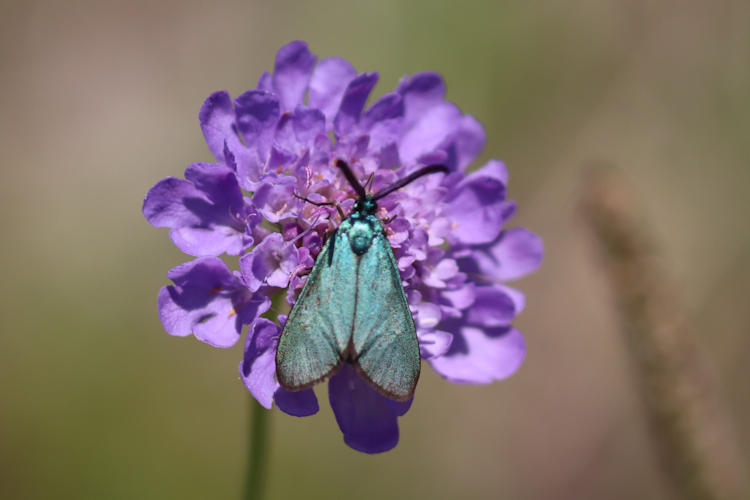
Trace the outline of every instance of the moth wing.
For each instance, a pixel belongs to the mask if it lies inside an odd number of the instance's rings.
[[[405,295],[396,261],[389,243],[382,232],[377,232],[370,248],[360,258],[357,287],[357,299],[352,340],[355,360],[361,374],[368,380],[384,395],[395,400],[407,400],[412,396],[420,373],[420,356],[415,326]]]
[[[312,270],[288,318],[280,337],[276,355],[276,370],[279,383],[286,389],[297,390],[311,386],[325,378],[339,368],[351,334],[354,315],[357,259],[338,231],[330,236],[317,258]]]

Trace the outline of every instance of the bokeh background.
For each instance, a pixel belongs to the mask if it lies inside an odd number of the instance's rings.
[[[321,388],[321,413],[305,420],[272,413],[268,498],[352,498],[661,499],[670,495],[651,443],[631,361],[597,251],[580,215],[579,198],[589,164],[602,162],[620,167],[634,189],[640,214],[678,288],[693,340],[716,372],[743,450],[750,449],[750,390],[748,382],[750,257],[750,5],[742,0],[550,0],[545,2],[357,1],[17,1],[0,3],[0,229],[0,497],[11,499],[62,498],[91,499],[239,498],[241,490],[250,402],[236,371],[242,349],[216,350],[191,338],[172,338],[161,329],[155,299],[168,269],[187,259],[139,213],[147,189],[164,176],[180,176],[189,162],[210,160],[196,117],[206,95],[222,88],[234,95],[254,86],[262,71],[272,69],[275,50],[292,39],[305,39],[319,57],[344,56],[361,71],[380,71],[377,95],[392,89],[402,74],[431,69],[444,74],[450,99],[484,123],[489,138],[483,158],[501,157],[511,169],[510,194],[521,207],[515,222],[543,235],[547,255],[540,272],[515,284],[527,293],[528,306],[516,323],[527,337],[528,357],[520,372],[504,382],[478,387],[451,385],[425,369],[414,406],[400,422],[402,440],[395,450],[373,457],[346,448]]]

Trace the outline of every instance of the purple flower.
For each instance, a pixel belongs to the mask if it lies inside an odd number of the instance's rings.
[[[523,228],[505,228],[516,207],[506,196],[508,177],[505,165],[494,159],[467,174],[486,141],[482,125],[445,99],[445,84],[438,74],[426,72],[404,77],[393,91],[365,106],[378,77],[376,73],[357,73],[351,64],[340,58],[317,59],[302,41],[285,45],[277,54],[273,73],[263,73],[256,87],[233,99],[224,91],[211,94],[199,112],[200,124],[215,163],[189,165],[184,179],[166,178],[155,185],[146,196],[142,211],[152,225],[169,228],[172,241],[183,251],[198,258],[167,273],[173,283],[159,293],[159,312],[168,334],[193,336],[218,347],[232,346],[246,329],[244,358],[238,367],[244,384],[261,405],[270,409],[273,404],[290,415],[305,416],[318,412],[318,402],[312,389],[290,392],[280,387],[275,375],[275,352],[286,316],[269,313],[270,297],[282,293],[292,307],[326,238],[342,221],[336,207],[304,202],[335,203],[347,215],[357,197],[334,164],[338,158],[347,162],[372,193],[428,164],[443,164],[450,174],[425,176],[380,200],[378,216],[383,220],[416,325],[421,354],[441,376],[454,383],[484,384],[510,376],[521,364],[526,353],[522,334],[511,325],[524,306],[524,294],[503,284],[534,271],[542,263],[542,239]],[[366,453],[386,452],[398,443],[398,418],[407,412],[412,402],[394,402],[377,393],[347,364],[328,380],[330,403],[347,445]],[[231,272],[218,255],[239,255],[239,272]]]

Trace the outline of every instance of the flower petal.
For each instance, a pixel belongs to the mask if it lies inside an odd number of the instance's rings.
[[[228,228],[220,229],[209,227],[181,227],[170,230],[170,239],[179,249],[188,254],[196,257],[217,256],[226,253],[230,255],[238,255],[245,248],[252,244],[252,236],[241,234]]]
[[[330,128],[334,117],[339,108],[343,94],[349,84],[356,74],[354,67],[347,61],[342,58],[328,58],[320,61],[313,71],[309,86],[309,92],[308,105],[312,108],[316,108],[322,111]]]
[[[143,211],[147,219],[157,227],[171,227],[171,239],[182,251],[195,256],[214,256],[226,252],[235,255],[252,243],[252,238],[247,232],[247,222],[243,222],[245,209],[242,194],[233,171],[228,167],[218,164],[195,163],[186,168],[186,181],[172,178],[164,179],[151,189],[144,200]]]
[[[405,127],[405,131],[400,144],[399,151],[402,161],[408,165],[415,164],[421,156],[433,152],[450,139],[452,134],[457,130],[457,126],[461,118],[461,113],[455,105],[446,101],[439,103],[428,109],[409,127]]]
[[[405,76],[399,83],[395,91],[402,95],[404,99],[406,118],[406,122],[405,126],[410,127],[417,121],[431,108],[443,101],[445,93],[445,85],[440,75],[434,72],[421,72],[411,76]]]
[[[241,144],[237,136],[235,117],[235,112],[231,98],[226,91],[219,91],[210,95],[205,101],[199,113],[199,121],[208,147],[216,159],[220,161],[225,161],[225,143],[231,151],[238,149]]]
[[[243,207],[243,196],[234,171],[226,166],[219,164],[193,163],[186,168],[185,175],[186,180],[192,182],[195,187],[207,196],[215,205],[219,206],[221,214],[239,214]]]
[[[305,389],[298,391],[288,391],[280,386],[274,395],[274,400],[278,408],[282,411],[292,416],[301,417],[311,416],[318,412],[319,408],[317,399],[312,389]]]
[[[470,326],[462,326],[454,333],[453,342],[449,350],[445,355],[429,360],[433,367],[438,373],[453,383],[478,384],[485,384],[505,378],[515,373],[522,363],[525,356],[525,344],[522,334],[517,330],[511,327],[499,327],[483,329]]]
[[[300,203],[298,199],[294,197],[296,183],[296,179],[291,176],[280,176],[273,179],[269,179],[260,184],[253,195],[252,200],[253,204],[263,216],[268,221],[275,223],[287,218],[295,217],[299,210]]]
[[[466,176],[466,181],[470,181],[484,177],[490,177],[498,180],[506,186],[508,183],[508,170],[504,163],[495,159],[491,159],[484,165],[475,171]]]
[[[180,227],[199,223],[199,217],[186,206],[186,200],[205,200],[205,196],[191,183],[185,180],[172,177],[168,177],[160,181],[149,190],[144,200],[142,210],[145,217],[154,227]]]
[[[273,77],[273,84],[280,98],[282,110],[291,111],[301,103],[308,85],[317,57],[311,54],[306,43],[302,41],[294,41],[282,47],[277,53]]]
[[[475,288],[475,300],[471,307],[465,311],[467,323],[472,325],[492,327],[509,325],[512,321],[516,314],[516,308],[513,299],[499,286],[482,286]]]
[[[192,326],[195,320],[190,313],[178,304],[177,299],[180,297],[173,297],[169,290],[175,288],[165,286],[160,289],[158,296],[158,311],[163,327],[168,334],[178,336],[189,336],[192,332]]]
[[[367,132],[370,138],[369,148],[373,153],[377,153],[387,146],[391,146],[396,151],[398,142],[402,134],[404,112],[404,108],[401,96],[396,93],[389,93],[380,98],[363,114],[359,125],[361,130]]]
[[[256,291],[265,284],[277,287],[286,287],[292,274],[296,269],[299,262],[299,254],[295,244],[285,242],[280,233],[272,233],[267,236],[251,251],[240,258],[240,266],[245,283],[252,292]]]
[[[454,336],[448,332],[436,330],[423,332],[419,331],[418,332],[420,352],[422,359],[429,360],[443,355],[449,350]]]
[[[244,357],[239,367],[241,377],[248,390],[263,407],[271,410],[274,394],[279,387],[275,377],[275,356],[276,346],[280,332],[279,326],[266,318],[259,318],[251,327],[246,337]]]
[[[504,281],[517,279],[536,270],[541,264],[543,257],[543,241],[539,236],[524,228],[519,227],[503,231],[500,236],[492,246],[485,251],[475,254],[480,271],[492,278]]]
[[[325,134],[325,117],[320,110],[307,108],[298,107],[294,112],[292,125],[296,139],[299,145],[305,148],[312,148],[317,138],[320,134]]]
[[[405,411],[403,404],[397,404],[381,395],[359,376],[351,365],[345,363],[339,372],[329,379],[329,400],[339,426],[343,434],[346,444],[359,451],[367,453],[378,453],[390,450],[398,444],[399,434],[397,420],[397,416]]]
[[[259,90],[250,90],[237,97],[235,101],[237,126],[243,137],[248,148],[257,151],[260,163],[264,164],[270,150],[276,123],[280,115],[280,104],[276,96],[267,92]]]
[[[176,267],[169,271],[168,276],[176,285],[163,288],[159,295],[159,314],[166,331],[174,335],[185,336],[191,332],[200,340],[217,347],[231,347],[239,338],[244,321],[251,321],[270,306],[270,301],[266,297],[253,298],[220,259],[212,257],[195,260]]]
[[[479,155],[484,147],[486,140],[486,135],[483,127],[472,115],[463,115],[460,120],[455,135],[454,140],[457,157],[458,169],[463,170],[475,160]]]
[[[355,124],[359,121],[360,115],[369,95],[378,79],[377,73],[363,73],[352,80],[347,87],[342,99],[341,104],[334,120],[334,130],[338,137],[342,137],[351,131]]]
[[[454,226],[453,235],[463,243],[474,244],[488,243],[494,240],[500,232],[502,225],[505,220],[504,215],[505,185],[497,179],[485,176],[481,176],[461,184],[444,209],[444,213],[453,220]]]
[[[254,323],[258,316],[270,308],[270,299],[264,296],[256,295],[251,298],[242,298],[234,296],[221,297],[213,301],[214,306],[212,311],[206,313],[193,327],[193,332],[196,338],[213,346],[224,348],[233,346],[239,340],[243,325]]]

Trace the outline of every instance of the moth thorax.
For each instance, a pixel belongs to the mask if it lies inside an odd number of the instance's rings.
[[[371,226],[366,220],[355,220],[348,233],[351,248],[354,253],[358,255],[363,255],[370,248],[374,234],[373,228]]]

